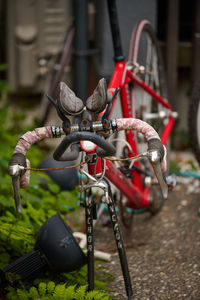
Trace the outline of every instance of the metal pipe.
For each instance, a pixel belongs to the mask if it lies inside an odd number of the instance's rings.
[[[88,1],[86,0],[75,0],[75,56],[75,78],[74,76],[75,82],[74,84],[75,88],[75,92],[77,96],[78,97],[83,100],[83,101],[85,105],[87,97],[88,75]]]

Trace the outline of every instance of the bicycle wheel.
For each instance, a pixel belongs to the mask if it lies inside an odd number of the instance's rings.
[[[126,199],[120,191],[113,185],[111,185],[113,194],[115,199],[115,201],[119,209],[119,218],[125,229],[129,229],[130,230],[132,223],[134,213],[133,209],[126,207],[127,200]],[[125,131],[118,131],[120,132],[115,132],[109,139],[110,142],[114,145],[116,149],[116,154],[114,155],[118,158],[123,158],[124,156],[124,149],[125,149],[129,148],[130,152],[132,151],[131,147],[127,141],[126,140],[126,136]],[[112,109],[111,115],[111,119],[123,118],[123,114],[121,104],[121,102],[118,95],[114,105]],[[118,162],[113,162],[116,166],[118,168],[123,172],[126,167],[128,164],[128,162],[126,163],[121,162],[117,161]],[[130,173],[127,169],[127,173],[126,176],[129,176]]]
[[[156,36],[152,27],[148,21],[142,20],[134,29],[131,38],[129,53],[129,61],[133,66],[133,72],[155,91],[165,99],[167,99],[167,87],[163,63],[162,57]],[[163,106],[153,99],[151,95],[138,86],[131,84],[129,87],[132,104],[132,116],[143,120],[153,126],[158,133],[161,134],[167,121],[166,110]],[[163,204],[164,200],[157,184],[151,185],[150,192],[150,199],[152,204],[148,207],[152,214],[159,211]],[[142,152],[146,151],[146,143],[143,136],[137,135],[137,140],[138,152]],[[147,161],[141,162],[141,167],[146,174],[151,171],[151,166]],[[167,146],[169,153],[169,142]],[[144,179],[147,175],[143,175]]]
[[[190,138],[191,144],[192,147],[196,158],[199,164],[200,164],[200,82],[196,83],[193,89],[193,90],[189,106],[188,117],[188,125]]]
[[[46,92],[52,96],[55,99],[57,95],[57,88],[60,81],[62,81],[67,72],[69,72],[69,66],[71,61],[72,55],[72,46],[74,35],[74,28],[72,27],[67,34],[65,38],[64,42],[60,47],[60,51],[57,55],[52,57],[48,63],[49,71],[46,77],[45,85],[44,90],[45,88],[45,93],[42,98],[41,102],[40,119],[41,127],[45,124],[47,120],[52,106],[49,101],[48,101],[46,96]]]

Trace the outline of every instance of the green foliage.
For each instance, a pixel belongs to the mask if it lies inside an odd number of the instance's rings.
[[[193,160],[188,160],[188,162],[187,162],[191,169],[191,170],[196,171],[198,171],[199,168],[198,167]]]
[[[180,129],[178,128],[179,122],[179,120],[176,120],[175,124],[175,128],[173,130],[171,134],[171,145],[172,149],[177,150],[184,150],[188,148],[190,143],[189,135],[187,131],[185,129],[181,128]]]
[[[39,299],[43,300],[47,299],[54,300],[102,300],[100,299],[107,300],[112,299],[112,298],[108,296],[103,292],[96,291],[92,291],[88,292],[87,289],[87,285],[77,287],[77,285],[72,285],[68,286],[65,284],[59,284],[55,285],[55,283],[51,281],[47,283],[43,282],[39,283],[39,285],[35,287],[31,287],[28,291],[23,288],[24,289],[17,289],[17,291],[12,288],[10,288],[10,290],[8,294],[7,293],[8,299],[14,300]]]
[[[9,161],[13,153],[19,134],[15,137],[13,134],[13,127],[16,127],[16,122],[15,117],[13,122],[14,126],[10,125],[7,128],[7,120],[11,125],[13,119],[9,117],[8,108],[3,107],[0,111],[0,121],[1,143],[4,147],[0,147],[0,210],[1,214],[0,219],[0,240],[1,244],[0,255],[0,268],[4,267],[13,260],[13,257],[17,257],[25,253],[33,247],[37,233],[41,225],[50,217],[59,211],[64,216],[72,213],[70,208],[74,209],[78,209],[78,201],[76,191],[72,192],[61,192],[58,186],[44,173],[31,173],[31,179],[29,187],[21,190],[22,206],[23,213],[21,215],[17,215],[14,208],[13,192],[11,179],[7,171]],[[30,160],[33,166],[37,166],[43,157],[42,151],[40,150],[38,146],[33,146],[33,150],[28,151],[27,156]],[[26,128],[31,130],[32,128]]]
[[[0,79],[0,96],[2,92],[5,91],[9,90],[9,85],[6,80],[4,80]],[[2,78],[1,73],[6,71],[7,67],[8,66],[4,63],[3,63],[1,64],[0,65],[0,78]]]
[[[46,293],[47,286],[46,283],[42,282],[41,282],[38,287],[39,294],[42,296],[44,296]]]
[[[52,294],[55,288],[55,283],[53,281],[49,281],[51,282],[48,282],[47,287],[47,292],[50,294]]]
[[[178,171],[180,171],[180,167],[176,161],[170,161],[170,173],[174,173]]]
[[[35,288],[37,287],[31,287],[29,291],[30,298],[34,299],[38,299],[39,297],[39,293],[37,289]]]
[[[40,172],[31,172],[31,179],[29,187],[25,189],[21,189],[22,207],[22,215],[17,215],[14,206],[13,194],[11,178],[8,174],[8,164],[20,135],[28,130],[34,130],[31,127],[23,128],[20,121],[22,119],[17,115],[11,115],[7,107],[0,108],[0,139],[3,147],[0,147],[0,269],[4,268],[19,257],[31,250],[34,246],[39,228],[47,219],[59,211],[64,219],[70,214],[74,216],[74,212],[80,209],[76,190],[70,192],[64,191],[60,191],[59,187],[46,175]],[[109,299],[105,294],[97,291],[86,293],[87,275],[87,269],[85,265],[79,271],[75,271],[67,274],[56,274],[52,272],[46,273],[44,278],[36,278],[33,285],[28,291],[22,287],[21,289],[16,289],[9,287],[7,290],[7,298],[12,300],[25,299],[39,299],[43,300],[48,299]],[[34,145],[27,153],[27,157],[30,159],[32,166],[36,167],[44,157],[42,151],[39,147]],[[95,280],[95,289],[106,290],[105,283]],[[67,282],[66,286],[61,283]]]

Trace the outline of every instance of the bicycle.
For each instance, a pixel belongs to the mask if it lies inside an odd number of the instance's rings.
[[[117,87],[121,85],[120,98],[122,112],[120,112],[123,117],[135,117],[145,121],[152,125],[159,133],[162,143],[167,147],[169,153],[169,139],[177,114],[173,111],[171,106],[167,100],[167,87],[162,57],[158,42],[151,24],[146,20],[141,21],[134,27],[131,38],[129,53],[129,59],[127,63],[123,56],[118,22],[114,22],[117,18],[116,6],[113,6],[112,1],[108,1],[108,5],[114,49],[115,68],[109,84],[108,90],[111,95]],[[151,168],[147,164],[142,161],[141,163],[136,163],[134,169],[131,173],[131,165],[128,166],[129,170],[129,177],[134,176],[133,181],[145,197],[144,203],[152,201],[149,211],[154,214],[158,212],[162,206],[163,200],[151,178],[152,178]],[[137,154],[145,149],[142,137],[136,133],[129,131],[126,135],[118,139],[120,144],[122,139],[129,143],[124,144],[124,149],[118,152],[123,156],[131,156],[130,152]],[[121,201],[122,212],[126,213],[125,217],[122,216],[122,221],[126,227],[130,227],[132,216],[132,211],[128,217],[126,211],[126,206],[134,208],[129,199],[128,201]],[[119,116],[119,107],[116,113],[114,106],[111,116]],[[127,165],[120,167],[127,169]],[[116,145],[117,149],[120,148],[120,145]],[[169,156],[167,159],[169,166]]]
[[[122,201],[122,206],[133,208],[147,208],[153,213],[158,212],[167,196],[168,188],[161,170],[160,161],[163,160],[165,164],[164,169],[166,169],[166,151],[162,144],[167,145],[176,114],[172,110],[171,105],[154,89],[163,87],[163,82],[162,78],[160,56],[157,43],[150,25],[147,21],[141,22],[136,28],[132,37],[135,47],[131,47],[131,51],[134,55],[132,62],[126,62],[123,56],[117,20],[115,1],[108,0],[108,4],[113,40],[115,56],[115,69],[107,90],[106,81],[102,79],[93,93],[87,100],[85,105],[64,83],[60,83],[57,104],[50,96],[49,99],[55,107],[63,123],[62,127],[56,126],[47,126],[25,134],[20,140],[15,149],[15,153],[10,163],[9,171],[13,181],[17,211],[21,211],[19,189],[21,176],[21,186],[27,186],[30,169],[28,161],[26,166],[25,155],[30,146],[44,138],[59,137],[64,133],[66,136],[53,154],[56,160],[74,160],[78,158],[80,152],[87,154],[86,158],[82,157],[81,163],[75,166],[80,166],[80,173],[85,175],[88,182],[84,183],[81,176],[80,190],[85,196],[83,203],[85,207],[86,217],[87,250],[88,256],[88,278],[89,290],[94,289],[93,225],[92,220],[95,213],[95,202],[91,194],[91,189],[96,186],[104,191],[103,201],[108,205],[122,268],[128,299],[131,299],[132,289],[128,266],[111,189],[109,181],[127,198],[127,202]],[[145,67],[135,62],[139,59],[139,43],[144,41],[142,37],[143,33],[148,37],[148,45],[142,49],[147,50],[148,58]],[[143,103],[137,103],[136,108],[132,111],[131,99],[139,92],[133,89],[134,84],[138,85],[141,90],[147,92],[149,98],[144,97]],[[113,107],[118,96],[120,93],[123,115],[123,119],[109,119],[109,116],[114,114]],[[150,197],[151,186],[156,183],[152,171],[151,164],[161,186],[162,198],[159,193],[157,199]],[[114,138],[115,146],[107,140],[111,132],[117,132],[126,129],[126,135],[123,141],[124,147],[120,148],[121,137]],[[117,159],[110,157],[116,154],[116,148],[124,157],[116,160],[124,162],[119,167],[112,161]],[[144,121],[148,121],[153,125],[159,124],[161,131],[161,141],[155,130]],[[148,142],[148,151],[144,151],[144,140],[141,135],[145,136]],[[153,63],[150,63],[149,46],[153,55]],[[68,118],[69,114],[75,118],[72,124]],[[88,173],[82,167],[83,163],[88,165]],[[64,151],[71,145],[71,152]],[[140,119],[133,118],[139,115]],[[151,103],[148,106],[147,100]]]
[[[108,206],[114,234],[118,251],[128,299],[131,299],[132,293],[131,283],[126,255],[115,206],[113,199],[110,185],[107,179],[104,178],[104,172],[106,177],[113,176],[112,182],[117,185],[122,184],[121,191],[126,187],[129,195],[136,189],[126,177],[117,169],[108,156],[115,154],[115,147],[98,134],[107,135],[110,131],[135,129],[139,132],[143,133],[148,140],[148,151],[131,159],[137,160],[143,158],[148,158],[152,165],[161,187],[164,198],[167,198],[168,188],[162,173],[160,163],[164,158],[164,148],[155,130],[148,124],[140,120],[132,118],[120,119],[97,121],[91,122],[86,124],[86,119],[79,123],[70,124],[68,119],[63,115],[64,124],[63,129],[58,126],[50,126],[38,128],[31,132],[28,132],[22,136],[16,146],[15,151],[9,165],[9,173],[12,177],[14,190],[16,208],[18,212],[21,212],[20,185],[25,188],[29,182],[29,175],[28,171],[35,169],[29,167],[29,163],[24,156],[31,145],[45,138],[54,138],[59,137],[63,134],[69,133],[62,141],[54,152],[54,158],[58,160],[73,160],[77,158],[81,150],[87,153],[85,160],[80,163],[80,173],[85,175],[89,181],[86,184],[80,183],[80,192],[84,193],[85,197],[84,203],[86,218],[87,249],[88,271],[88,280],[89,290],[94,290],[94,255],[93,232],[93,215],[95,211],[95,203],[91,195],[91,189],[97,187],[103,190],[104,194],[104,201]],[[82,165],[87,162],[89,173],[82,169]],[[107,170],[102,165],[102,157],[106,157],[106,166]],[[71,145],[71,152],[64,151]],[[135,201],[136,208],[141,204]],[[60,116],[63,114],[59,111]],[[120,178],[116,177],[120,174]],[[84,127],[80,128],[81,124]],[[98,153],[98,160],[96,152]]]
[[[167,87],[161,53],[154,31],[149,22],[145,20],[141,21],[134,29],[131,38],[128,62],[126,64],[123,54],[121,45],[119,28],[117,20],[117,12],[115,3],[108,0],[108,6],[112,32],[114,51],[115,68],[108,89],[110,98],[115,89],[123,83],[123,86],[120,93],[122,108],[115,109],[117,105],[113,104],[114,108],[112,110],[111,116],[135,117],[150,123],[160,133],[163,144],[167,146],[169,153],[169,138],[177,113],[172,111],[171,105],[167,102]],[[146,199],[151,198],[158,198],[158,203],[152,200],[151,211],[153,214],[159,211],[162,205],[161,198],[157,191],[156,186],[151,184],[152,178],[151,168],[147,165],[143,165],[143,163],[137,163],[135,167],[139,169],[131,171],[131,167],[123,164],[121,168],[129,169],[129,176],[135,176],[134,180],[140,191],[143,193],[146,185],[151,185],[150,189],[146,188]],[[129,152],[137,153],[145,148],[141,137],[132,133],[115,140],[116,148],[121,150],[117,151],[119,156],[124,154],[119,144],[122,139],[128,141]],[[50,93],[55,99],[56,91],[56,87],[61,79],[61,75],[65,65],[65,59],[61,58],[61,68],[57,71],[51,87]],[[69,50],[63,52],[62,58],[68,54],[73,38],[73,29],[72,29],[67,40],[65,48]],[[130,216],[122,217],[123,222],[126,227],[130,227],[132,219],[132,211]],[[127,205],[127,201],[121,201],[121,211],[125,214],[126,210],[123,204]],[[130,200],[127,206],[132,207]],[[118,111],[122,109],[122,113]],[[135,143],[133,140],[135,137]]]
[[[64,41],[63,50],[61,46],[60,48],[62,49],[55,57],[53,56],[49,61],[45,61],[48,67],[47,68],[48,71],[46,76],[45,85],[45,90],[49,90],[48,91],[52,96],[54,98],[56,97],[57,87],[60,81],[62,81],[66,72],[69,71],[69,67],[72,56],[72,45],[74,37],[74,29],[72,26],[67,33]],[[48,117],[50,112],[51,106],[44,94],[41,100],[41,115],[39,119],[40,119],[41,126],[43,126],[47,120]]]

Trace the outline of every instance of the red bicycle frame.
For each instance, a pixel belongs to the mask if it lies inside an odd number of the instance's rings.
[[[169,110],[172,110],[170,104],[157,93],[143,81],[130,71],[126,69],[126,65],[124,60],[115,63],[115,68],[107,91],[113,94],[116,88],[120,86],[120,93],[121,105],[124,118],[128,118],[132,117],[132,105],[129,90],[129,86],[130,82],[137,84],[149,94],[153,97],[153,99],[161,104]],[[133,208],[142,208],[148,206],[149,188],[144,187],[141,176],[140,176],[139,172],[135,172],[132,180],[128,178],[110,161],[106,161],[106,170],[105,175],[127,198],[127,205]],[[132,153],[129,153],[129,156],[137,155],[138,153],[135,132],[132,130],[128,130],[126,133],[126,138],[132,149]],[[169,116],[167,125],[166,124],[162,133],[161,140],[164,145],[166,145],[170,135],[174,122],[173,116]],[[138,168],[140,166],[140,162],[135,162],[135,164]]]

